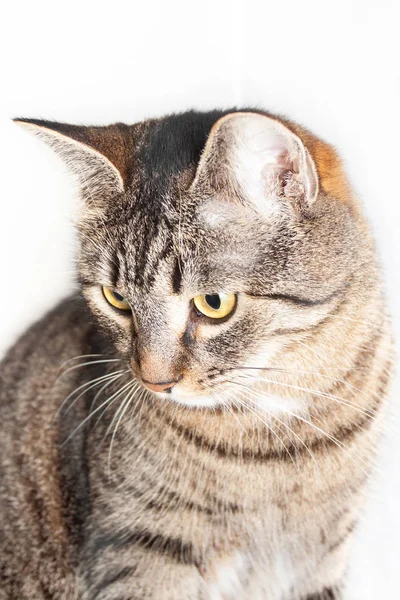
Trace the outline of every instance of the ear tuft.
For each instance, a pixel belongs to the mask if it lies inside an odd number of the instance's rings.
[[[35,135],[39,137],[55,150],[78,180],[82,197],[89,206],[96,205],[100,202],[123,192],[125,188],[124,177],[127,173],[127,145],[126,126],[118,125],[106,127],[86,127],[33,119],[18,118],[13,121]]]

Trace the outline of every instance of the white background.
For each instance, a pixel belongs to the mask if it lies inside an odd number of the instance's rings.
[[[24,116],[87,124],[104,124],[117,121],[130,122],[183,109],[257,105],[290,116],[337,146],[344,159],[351,180],[362,199],[376,235],[385,274],[386,286],[397,337],[400,331],[400,310],[397,298],[400,288],[398,228],[400,219],[399,148],[400,131],[398,113],[400,107],[399,48],[399,11],[395,1],[382,0],[332,1],[291,0],[182,1],[105,2],[17,2],[2,8],[0,122],[1,188],[0,235],[0,352],[4,351],[28,325],[72,289],[74,248],[71,222],[75,201],[68,177],[50,151],[9,121],[12,116]],[[399,598],[400,534],[400,421],[391,416],[382,456],[354,554],[349,599],[360,600]],[[396,383],[392,409],[400,417],[397,407],[399,387]]]

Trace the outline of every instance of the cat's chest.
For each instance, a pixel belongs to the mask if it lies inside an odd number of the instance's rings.
[[[191,453],[143,452],[134,469],[126,462],[118,482],[111,482],[98,471],[96,475],[96,488],[99,493],[93,503],[93,535],[102,541],[104,536],[101,532],[112,532],[110,539],[114,547],[123,552],[128,564],[137,563],[146,575],[149,566],[159,562],[183,593],[192,588],[206,589],[205,598],[213,600],[264,600],[270,598],[285,600],[290,596],[290,590],[304,577],[303,568],[306,540],[314,539],[315,528],[304,513],[304,507],[316,517],[315,503],[302,501],[307,464],[295,479],[287,476],[287,462],[275,460],[266,463],[259,460],[248,461],[216,456],[208,457],[201,447]],[[315,562],[313,557],[308,556],[308,564]],[[94,547],[100,546],[94,539]]]
[[[214,475],[205,479],[191,480],[189,476],[174,480],[181,485],[172,485],[172,473],[166,469],[166,476],[155,479],[151,470],[144,469],[142,462],[142,470],[124,479],[122,485],[104,487],[99,498],[102,502],[93,504],[94,537],[101,531],[112,531],[112,542],[118,549],[122,548],[128,564],[136,561],[146,574],[149,566],[159,562],[183,593],[193,588],[205,591],[204,598],[212,600],[264,600],[270,598],[285,600],[290,597],[290,591],[304,580],[304,557],[308,551],[307,564],[316,564],[318,557],[318,529],[314,526],[318,518],[314,507],[307,503],[307,513],[303,512],[304,505],[296,497],[301,480],[301,474],[297,484],[284,494],[277,484],[279,474],[260,465],[248,465],[236,473],[232,466],[224,472],[208,469]],[[309,554],[310,544],[315,550],[315,557]],[[307,519],[306,513],[314,515]]]
[[[281,547],[270,553],[261,547],[251,550],[236,550],[229,554],[216,558],[202,574],[206,583],[209,600],[263,600],[267,597],[282,600],[288,597],[291,591],[304,576],[301,563],[296,563],[289,548]]]

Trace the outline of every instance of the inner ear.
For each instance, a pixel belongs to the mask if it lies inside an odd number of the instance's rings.
[[[78,180],[82,199],[88,207],[99,208],[112,197],[125,191],[130,157],[129,148],[129,128],[121,124],[103,127],[86,127],[46,121],[23,119],[15,119],[14,121],[47,143],[61,158]]]
[[[241,201],[250,204],[262,213],[280,210],[288,204],[297,211],[305,211],[316,199],[318,192],[318,177],[314,162],[300,138],[279,121],[258,113],[232,113],[220,119],[212,129],[199,165],[194,185],[204,184],[207,179],[218,193],[237,196]]]

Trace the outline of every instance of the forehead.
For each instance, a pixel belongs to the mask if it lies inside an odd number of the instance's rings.
[[[132,162],[132,178],[142,197],[152,196],[155,201],[169,192],[175,181],[183,173],[194,170],[197,165],[211,129],[214,124],[226,111],[213,111],[206,113],[190,111],[189,112],[156,120],[151,120],[135,125],[133,132],[134,155]]]
[[[116,229],[113,235],[113,248],[110,253],[117,256],[119,281],[134,292],[142,291],[146,293],[177,294],[186,293],[190,295],[222,291],[243,291],[262,275],[264,282],[272,283],[281,264],[276,255],[277,238],[272,227],[261,226],[256,216],[245,213],[236,216],[234,208],[226,207],[232,213],[222,219],[220,211],[215,219],[212,201],[201,202],[186,214],[184,207],[186,198],[182,195],[182,212],[175,215],[166,208],[161,209],[156,219],[145,218],[139,211],[132,219]]]
[[[119,242],[123,244],[122,253],[130,264],[135,285],[141,287],[151,285],[155,278],[170,264],[170,268],[175,269],[172,258],[178,252],[176,247],[182,248],[182,239],[187,223],[194,224],[194,206],[187,203],[187,191],[193,179],[203,149],[212,126],[223,115],[221,111],[202,113],[193,111],[178,115],[174,115],[158,120],[151,120],[135,125],[133,132],[134,149],[132,159],[131,185],[129,191],[129,210],[124,224],[119,228]],[[187,239],[193,240],[193,231],[188,231]]]
[[[209,133],[213,125],[224,113],[219,111],[208,113],[192,112],[137,124],[132,131],[134,146],[131,165],[131,180],[125,202],[123,218],[118,214],[111,228],[103,225],[97,245],[108,249],[99,262],[109,262],[114,282],[119,278],[126,286],[147,292],[160,285],[164,292],[169,286],[175,294],[184,291],[238,290],[242,280],[249,280],[252,271],[257,271],[262,255],[264,275],[266,271],[266,249],[274,244],[271,228],[260,227],[254,212],[245,213],[243,209],[218,205],[215,200],[190,196],[188,192]],[[101,271],[108,269],[101,264]],[[277,267],[276,261],[270,265]]]

